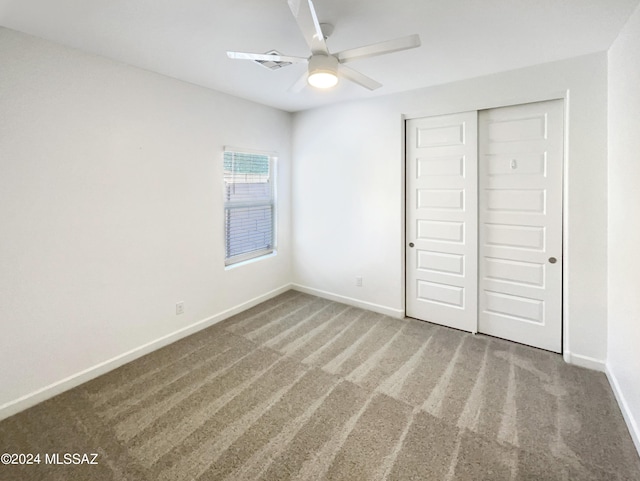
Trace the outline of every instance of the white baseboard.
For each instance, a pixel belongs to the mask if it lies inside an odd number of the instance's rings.
[[[292,284],[292,288],[298,291],[334,301],[380,313],[395,318],[405,318],[405,313],[403,309],[396,309],[345,296],[340,295],[325,291],[297,284]]]
[[[628,429],[637,451],[640,456],[640,429],[631,411],[614,373],[607,367],[605,372],[622,413]]]
[[[0,420],[4,419],[70,389],[71,389],[147,354],[215,324],[289,290],[294,286],[288,284],[215,315],[202,320],[138,347],[37,390],[0,406]]]
[[[593,358],[586,356],[575,354],[565,350],[563,356],[565,362],[581,367],[602,372],[606,372],[606,365],[605,361]]]

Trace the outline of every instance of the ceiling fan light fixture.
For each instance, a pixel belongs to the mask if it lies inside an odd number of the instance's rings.
[[[311,86],[322,89],[334,87],[338,82],[337,70],[338,68],[338,62],[337,57],[318,54],[312,56],[309,62],[309,69],[308,82]]]
[[[333,87],[338,83],[338,79],[335,73],[329,72],[319,72],[317,71],[310,74],[308,78],[308,83],[312,86],[321,89],[327,89]]]

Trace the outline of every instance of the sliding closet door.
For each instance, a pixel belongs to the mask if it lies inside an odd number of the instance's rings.
[[[407,245],[406,252],[406,312],[407,316],[473,332],[477,329],[477,111],[459,114],[409,120],[406,124],[407,143],[406,184]]]
[[[563,101],[550,101],[482,111],[479,115],[479,195],[479,331],[484,333],[561,353],[562,307],[562,183],[563,161]]]

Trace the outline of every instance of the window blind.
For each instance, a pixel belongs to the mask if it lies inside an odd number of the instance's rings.
[[[271,159],[269,155],[239,152],[227,150],[224,152],[225,218],[225,259],[226,265],[271,253],[274,249],[274,225],[275,211]]]

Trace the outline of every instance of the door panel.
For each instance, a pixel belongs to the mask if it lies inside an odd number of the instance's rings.
[[[484,333],[561,353],[562,305],[562,182],[563,160],[563,101],[552,101],[481,111],[479,117],[479,330]],[[548,261],[552,256],[558,261],[553,264]]]
[[[477,111],[459,114],[411,120],[407,121],[407,164],[406,171],[407,213],[406,286],[407,294],[406,311],[409,316],[473,332],[477,331]]]

